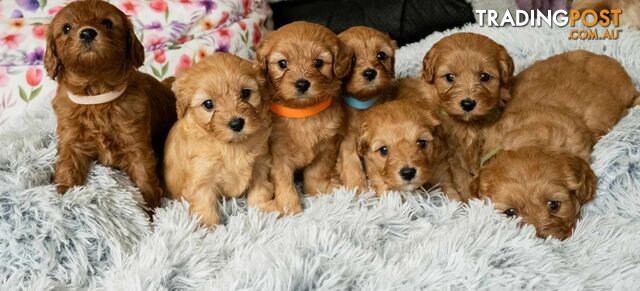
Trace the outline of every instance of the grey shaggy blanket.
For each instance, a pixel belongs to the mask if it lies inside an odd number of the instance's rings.
[[[439,197],[439,190],[391,195],[382,199],[367,197],[356,199],[352,193],[343,189],[322,197],[304,198],[305,212],[299,215],[281,218],[247,209],[244,199],[223,201],[225,223],[213,231],[201,228],[182,202],[167,201],[157,212],[154,223],[149,223],[140,207],[141,195],[123,173],[96,164],[92,167],[88,185],[75,188],[61,197],[50,183],[55,153],[52,113],[46,112],[4,129],[0,139],[0,289],[46,290],[51,289],[164,290],[208,289],[221,290],[403,290],[426,289],[636,289],[640,284],[640,108],[635,108],[599,143],[593,155],[593,167],[600,179],[596,200],[584,208],[584,214],[571,238],[565,241],[537,239],[533,226],[518,227],[518,221],[498,215],[488,201],[471,201],[467,206]],[[572,49],[583,48],[612,56],[622,62],[637,84],[640,80],[640,32],[624,31],[619,41],[568,41],[564,30],[536,29],[484,29],[469,25],[461,30],[485,34],[506,46],[520,70],[534,61]],[[397,68],[400,75],[414,75],[420,71],[422,55],[444,34],[435,34],[418,43],[401,48],[398,53]],[[26,122],[35,123],[41,130],[24,132]]]

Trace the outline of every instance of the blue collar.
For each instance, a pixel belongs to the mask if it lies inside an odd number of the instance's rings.
[[[347,94],[344,98],[345,103],[351,107],[356,109],[363,110],[367,109],[375,105],[379,99],[380,98],[374,98],[366,101],[362,101],[352,96],[348,95]]]

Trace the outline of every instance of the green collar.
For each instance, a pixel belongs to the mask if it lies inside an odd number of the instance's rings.
[[[480,163],[480,167],[482,167],[499,152],[503,149],[501,145],[498,145],[498,146],[489,151],[489,152],[482,157]]]

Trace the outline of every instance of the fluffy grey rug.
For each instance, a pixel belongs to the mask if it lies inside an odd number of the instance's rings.
[[[0,139],[0,289],[45,290],[49,289],[166,290],[204,289],[227,290],[302,290],[307,289],[342,290],[485,289],[636,289],[640,283],[640,109],[636,107],[596,146],[593,166],[600,178],[596,201],[585,208],[583,217],[571,238],[563,242],[536,238],[533,226],[518,227],[518,222],[496,214],[489,202],[477,201],[464,205],[442,199],[437,190],[431,191],[431,198],[425,193],[406,193],[379,200],[371,198],[353,199],[353,193],[343,190],[324,196],[304,199],[305,212],[299,216],[280,218],[246,209],[243,199],[224,201],[225,224],[213,231],[200,228],[183,203],[167,201],[150,225],[139,207],[141,196],[124,174],[95,164],[87,186],[77,188],[61,197],[49,183],[55,154],[52,115],[47,112],[24,121],[39,124],[40,131],[23,132],[24,124],[17,124],[4,129]],[[533,61],[574,48],[582,48],[619,58],[636,82],[640,81],[640,32],[624,31],[622,41],[568,41],[565,31],[516,29],[481,29],[471,26],[461,30],[481,32],[505,45],[513,56],[519,70]],[[437,34],[399,50],[397,64],[400,75],[415,75],[420,69],[422,56],[443,34]]]

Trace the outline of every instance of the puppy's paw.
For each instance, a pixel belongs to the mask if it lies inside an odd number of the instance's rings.
[[[294,215],[302,212],[302,206],[299,204],[291,204],[282,206],[281,205],[280,212],[283,215]]]
[[[260,211],[265,212],[274,212],[278,213],[278,217],[283,215],[283,211],[282,210],[277,204],[275,200],[271,200],[259,204],[254,207],[258,208]]]
[[[62,195],[63,195],[69,190],[70,186],[58,184],[56,187],[58,193]]]

